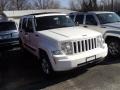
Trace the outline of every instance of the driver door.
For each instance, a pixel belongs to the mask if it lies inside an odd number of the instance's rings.
[[[87,28],[89,28],[97,31],[98,25],[98,23],[94,15],[89,14],[87,15],[86,15],[84,27]],[[95,30],[95,28],[96,28],[96,29]]]
[[[37,46],[36,42],[35,33],[34,29],[33,18],[31,17],[28,18],[27,27],[27,37],[28,43],[28,47],[31,51],[31,52],[35,53],[36,51],[36,44]]]

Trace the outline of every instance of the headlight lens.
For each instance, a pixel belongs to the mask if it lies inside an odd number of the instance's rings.
[[[62,55],[63,54],[62,51],[58,50],[54,51],[52,51],[53,55]]]
[[[97,39],[97,46],[103,48],[103,44],[105,43],[104,38],[103,40],[102,36],[98,36]]]
[[[68,55],[73,54],[72,43],[73,42],[62,42],[61,47],[61,48],[64,53]]]

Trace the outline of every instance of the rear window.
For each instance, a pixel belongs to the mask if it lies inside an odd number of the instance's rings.
[[[16,30],[16,27],[15,22],[0,22],[0,31],[7,31],[12,30]]]

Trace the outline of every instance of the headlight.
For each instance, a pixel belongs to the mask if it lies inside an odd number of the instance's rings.
[[[73,42],[62,42],[61,44],[61,48],[64,53],[68,55],[73,54],[72,43]]]
[[[62,55],[63,54],[62,51],[58,50],[54,51],[52,51],[53,55]]]
[[[103,48],[103,44],[105,43],[104,38],[103,40],[102,36],[98,36],[97,39],[97,46]]]

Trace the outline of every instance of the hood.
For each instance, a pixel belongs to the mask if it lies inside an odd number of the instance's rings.
[[[104,24],[102,25],[106,27],[113,28],[120,29],[120,22],[117,22],[115,23]]]
[[[95,31],[92,31],[92,30],[81,27],[69,27],[67,28],[62,28],[47,30],[43,31],[39,31],[39,33],[43,34],[52,38],[59,40],[63,40],[78,39],[82,39],[80,38],[84,39],[83,38],[95,37],[101,34]]]

